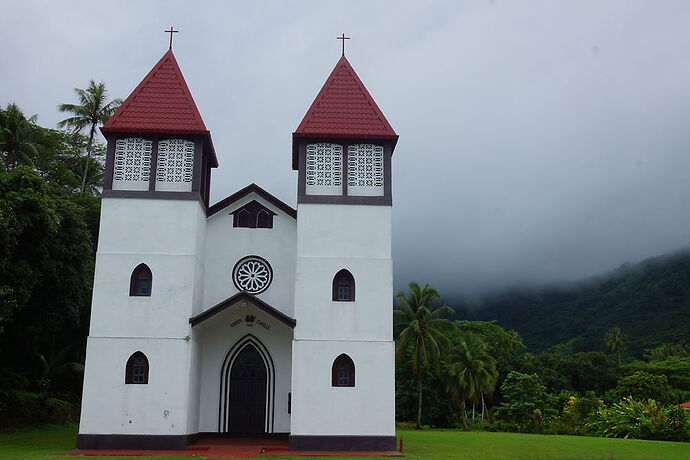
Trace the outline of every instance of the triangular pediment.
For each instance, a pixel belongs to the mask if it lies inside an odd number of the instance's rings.
[[[243,308],[243,302],[249,303],[259,309],[291,328],[295,328],[296,320],[286,315],[255,296],[246,292],[240,292],[221,302],[198,315],[189,319],[189,323],[193,327],[211,318],[219,313],[232,308]]]
[[[209,217],[223,210],[231,207],[238,202],[252,193],[258,196],[267,202],[291,217],[296,218],[297,213],[296,210],[268,192],[256,184],[252,183],[208,208],[207,215]]]

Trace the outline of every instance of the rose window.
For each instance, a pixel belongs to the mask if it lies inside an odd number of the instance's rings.
[[[272,280],[272,271],[270,266],[266,260],[257,256],[250,256],[242,259],[235,265],[233,272],[233,282],[238,290],[247,292],[253,294],[257,294],[266,290],[269,286]]]

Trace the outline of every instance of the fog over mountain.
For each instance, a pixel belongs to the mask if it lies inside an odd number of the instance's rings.
[[[645,2],[609,1],[494,1],[478,2],[408,2],[404,1],[296,2],[4,2],[0,19],[0,105],[15,101],[28,115],[38,113],[40,125],[52,127],[63,118],[55,106],[74,100],[72,87],[86,87],[90,78],[106,81],[112,97],[126,97],[169,47],[164,28],[176,27],[173,49],[207,127],[211,130],[221,167],[213,172],[212,195],[214,203],[253,181],[294,207],[297,175],[291,168],[291,136],[340,56],[339,34],[347,33],[346,56],[400,137],[393,159],[393,254],[396,291],[412,280],[431,283],[447,296],[474,295],[511,286],[566,282],[606,272],[621,265],[690,245],[690,3],[683,1]]]

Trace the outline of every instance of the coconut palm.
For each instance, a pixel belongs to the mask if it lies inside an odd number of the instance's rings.
[[[460,400],[463,425],[464,429],[468,430],[466,410],[466,401],[470,400],[475,401],[481,400],[482,406],[482,419],[485,412],[484,394],[493,392],[499,375],[496,369],[496,360],[488,353],[486,344],[479,336],[470,332],[461,332],[456,345],[451,351],[448,358],[449,364],[447,371],[446,389],[455,400]]]
[[[412,353],[412,367],[416,374],[418,391],[418,402],[416,428],[421,430],[422,396],[422,369],[439,368],[441,356],[452,344],[447,335],[453,328],[453,324],[442,316],[455,312],[448,306],[433,307],[440,296],[439,292],[425,284],[423,289],[415,282],[409,284],[409,295],[399,291],[396,297],[400,309],[393,312],[394,324],[394,332],[398,340],[396,351],[396,355],[399,359],[410,349]]]
[[[611,327],[605,336],[606,345],[610,348],[611,352],[617,352],[619,362],[619,366],[622,364],[621,349],[625,348],[628,340],[627,336],[623,333],[620,328],[616,327]]]
[[[19,107],[13,103],[9,103],[5,110],[0,109],[0,152],[3,153],[5,165],[8,169],[13,169],[20,163],[33,165],[42,147],[40,142],[41,136],[41,130],[36,125],[37,116],[33,115],[27,119]]]
[[[114,113],[122,103],[122,99],[114,99],[106,104],[107,94],[106,86],[103,82],[96,84],[94,80],[90,80],[87,90],[73,88],[79,100],[79,104],[62,104],[57,107],[61,112],[69,112],[74,115],[58,123],[58,127],[68,127],[73,129],[75,133],[80,132],[87,127],[89,128],[89,140],[87,146],[87,158],[85,164],[81,188],[81,192],[84,192],[88,175],[88,169],[91,158],[93,142],[96,131],[97,124],[104,124]]]

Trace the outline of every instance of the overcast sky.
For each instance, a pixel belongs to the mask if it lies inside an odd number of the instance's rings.
[[[412,280],[431,283],[445,295],[471,295],[512,286],[573,281],[690,244],[690,1],[479,1],[197,2],[67,2],[0,1],[0,23],[0,105],[15,102],[29,115],[37,113],[41,124],[52,128],[63,116],[55,110],[58,103],[75,102],[72,87],[86,87],[89,79],[106,82],[112,96],[126,98],[169,47],[164,29],[175,25],[174,51],[204,121],[211,131],[221,167],[213,172],[212,198],[215,202],[253,181],[295,207],[297,173],[291,170],[291,136],[340,56],[339,33],[348,34],[346,56],[400,137],[393,159],[393,254],[396,291]]]

